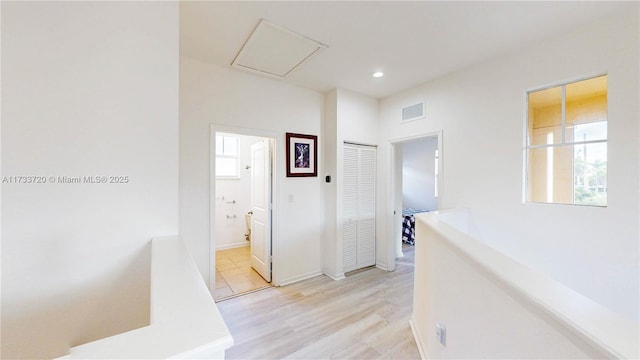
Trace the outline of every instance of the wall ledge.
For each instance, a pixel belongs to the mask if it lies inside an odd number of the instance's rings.
[[[195,264],[178,236],[152,238],[151,281],[151,320],[148,326],[71,348],[70,354],[58,359],[128,359],[139,358],[154,359],[177,358],[198,358],[223,359],[226,349],[233,345],[233,340]]]
[[[442,237],[452,247],[486,270],[489,274],[513,289],[528,301],[542,309],[581,337],[593,346],[613,358],[639,359],[639,338],[640,330],[638,324],[625,318],[602,305],[558,282],[521,264],[457,229],[451,225],[450,216],[461,215],[461,222],[465,224],[468,211],[434,212],[416,216],[417,221],[422,222]],[[438,218],[443,215],[443,220]]]

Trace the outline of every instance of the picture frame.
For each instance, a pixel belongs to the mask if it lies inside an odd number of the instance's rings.
[[[287,177],[317,177],[317,136],[313,135],[290,133],[286,133],[286,165]]]

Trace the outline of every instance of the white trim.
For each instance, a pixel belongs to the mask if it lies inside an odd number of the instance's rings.
[[[335,281],[341,280],[346,278],[344,274],[345,273],[341,273],[335,276],[327,273],[325,273],[323,274]]]
[[[231,249],[244,247],[248,247],[250,246],[250,242],[248,241],[244,241],[241,243],[239,242],[235,243],[217,246],[215,247],[216,251],[219,251]]]
[[[384,271],[389,271],[389,269],[387,265],[380,263],[376,263],[375,267]]]
[[[271,214],[272,218],[272,258],[276,258],[279,250],[277,241],[278,237],[278,231],[277,189],[279,165],[278,158],[278,143],[285,135],[267,130],[229,126],[215,123],[211,123],[210,126],[209,167],[210,172],[209,177],[209,273],[209,291],[213,294],[215,287],[215,251],[216,247],[215,242],[215,184],[216,180],[215,173],[215,137],[217,132],[229,133],[233,134],[269,138],[272,145],[272,175],[273,179],[271,192],[272,206]],[[279,277],[279,268],[274,260],[272,263],[272,283],[277,286]]]
[[[561,144],[565,144],[566,138],[566,84],[561,86]]]
[[[215,261],[216,259],[214,249],[215,251],[215,210],[216,206],[215,191],[216,173],[215,169],[216,153],[216,131],[212,123],[210,126],[210,143],[208,156],[209,158],[209,215],[209,246],[208,250],[209,262],[209,280],[207,284],[212,297],[214,294],[215,286],[216,270]]]
[[[419,331],[415,325],[413,314],[411,318],[409,321],[410,327],[416,344],[419,351],[420,356],[422,360],[429,360],[430,358],[427,351],[426,346],[421,342],[422,337],[420,335]]]
[[[522,156],[523,160],[522,167],[523,180],[522,185],[522,197],[521,199],[523,204],[527,204],[527,198],[529,182],[528,178],[529,168],[529,161],[528,148],[530,144],[529,119],[529,92],[525,92],[524,97],[525,106],[523,110],[523,152]]]
[[[363,146],[372,147],[377,149],[378,145],[369,143],[359,142],[344,140],[344,144],[347,145],[359,146]]]
[[[390,138],[389,143],[393,144],[397,144],[409,142],[415,140],[419,140],[425,138],[431,138],[437,136],[441,136],[443,132],[442,130],[437,130],[439,131],[434,131],[426,133],[419,134],[403,137],[391,139]]]
[[[315,270],[317,271],[314,271],[299,275],[289,278],[276,284],[273,285],[277,286],[284,286],[292,284],[301,281],[321,275],[323,275],[321,271]]]
[[[557,82],[552,83],[548,85],[539,87],[531,88],[525,91],[525,95],[528,97],[528,93],[540,91],[571,84],[574,83],[592,79],[604,76],[608,76],[608,72],[606,70],[595,75],[588,75],[580,76]]]
[[[396,233],[396,222],[397,212],[396,207],[398,200],[396,193],[398,186],[398,175],[402,173],[402,164],[396,160],[398,160],[399,150],[396,144],[392,143],[390,145],[390,166],[391,170],[389,183],[387,187],[387,194],[386,199],[388,203],[384,214],[387,227],[387,231],[386,238],[390,240],[387,241],[387,267],[388,271],[394,271],[396,268],[396,264],[395,259],[397,255],[397,250],[396,248],[398,239],[395,238],[402,235]]]
[[[387,271],[393,271],[396,269],[395,232],[395,226],[396,216],[393,211],[402,211],[402,209],[395,209],[396,199],[396,183],[395,179],[398,171],[402,171],[402,164],[396,164],[395,157],[398,145],[418,140],[436,137],[438,141],[437,149],[439,158],[437,179],[439,196],[437,198],[438,211],[443,209],[443,200],[445,196],[444,169],[445,153],[443,145],[443,130],[439,130],[426,133],[418,134],[389,140],[390,150],[390,165],[391,170],[388,175],[387,182],[387,208],[384,215],[387,225],[387,237],[388,241],[387,248]]]
[[[601,139],[599,140],[592,140],[573,142],[560,143],[546,144],[531,145],[526,148],[526,150],[535,149],[542,149],[552,147],[569,146],[582,145],[586,145],[600,143],[607,143],[609,139]],[[601,121],[605,123],[606,120]]]

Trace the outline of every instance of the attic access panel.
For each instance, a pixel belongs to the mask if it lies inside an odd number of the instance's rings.
[[[314,40],[271,23],[262,19],[247,40],[232,63],[233,67],[278,77],[284,78],[303,63],[327,46]]]

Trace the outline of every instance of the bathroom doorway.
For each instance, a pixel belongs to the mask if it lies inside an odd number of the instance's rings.
[[[212,285],[215,302],[271,286],[271,275],[272,215],[271,211],[274,140],[268,137],[249,135],[232,131],[216,131],[212,131],[212,212],[212,264],[215,271],[215,279]]]

